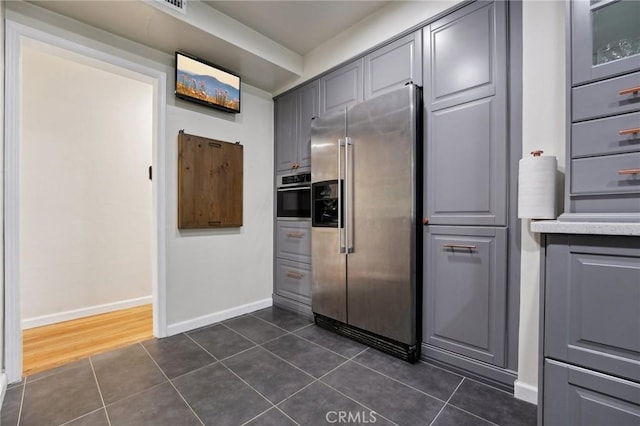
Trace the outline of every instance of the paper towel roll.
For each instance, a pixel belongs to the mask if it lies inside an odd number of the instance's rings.
[[[542,219],[556,219],[556,181],[557,159],[553,156],[532,156],[520,160],[519,165],[518,218]]]

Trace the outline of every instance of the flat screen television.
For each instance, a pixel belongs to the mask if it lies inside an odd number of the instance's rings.
[[[182,52],[175,52],[176,62],[175,89],[176,97],[208,106],[228,112],[240,113],[240,77],[203,60]]]

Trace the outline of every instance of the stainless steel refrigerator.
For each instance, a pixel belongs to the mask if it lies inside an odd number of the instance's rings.
[[[420,132],[420,89],[412,84],[350,107],[343,111],[315,119],[312,124],[311,151],[312,201],[312,307],[317,324],[333,330],[411,361],[419,356],[418,327],[417,238],[416,219],[418,211],[417,197],[419,184],[417,151]]]

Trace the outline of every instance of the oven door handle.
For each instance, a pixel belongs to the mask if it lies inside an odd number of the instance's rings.
[[[311,188],[310,186],[297,186],[296,187],[278,188],[277,191],[278,192],[299,191],[298,190],[312,189]]]

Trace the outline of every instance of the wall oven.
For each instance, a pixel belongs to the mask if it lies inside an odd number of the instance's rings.
[[[277,188],[276,215],[278,219],[309,219],[311,216],[311,173],[301,173],[294,175],[288,175],[278,176]]]

